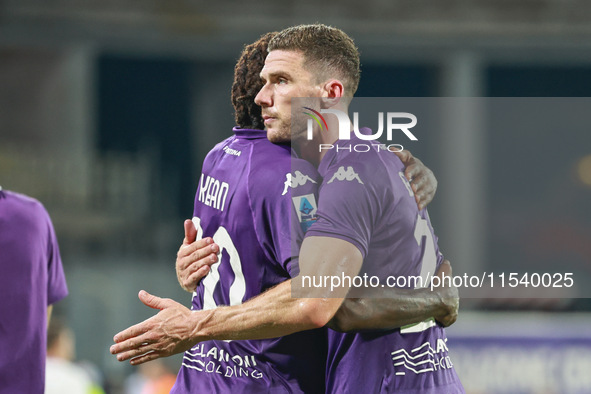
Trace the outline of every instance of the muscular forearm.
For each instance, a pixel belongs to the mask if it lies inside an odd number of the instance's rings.
[[[341,303],[343,299],[333,298],[293,298],[291,292],[291,280],[279,284],[275,287],[239,306],[221,307],[212,310],[195,312],[195,340],[199,341],[215,339],[222,340],[235,340],[272,338],[286,335],[301,331],[322,327],[331,319]]]
[[[440,294],[429,289],[408,290],[400,289],[394,289],[387,295],[391,298],[376,298],[346,299],[330,322],[328,326],[337,331],[345,332],[365,330],[386,330],[398,328],[405,325],[417,323],[432,317],[441,318],[453,312],[453,307],[444,301]]]
[[[135,365],[188,350],[201,341],[216,339],[221,340],[236,340],[274,338],[296,332],[325,326],[338,310],[349,288],[343,285],[327,293],[334,298],[326,298],[327,289],[306,289],[305,296],[317,298],[292,298],[292,281],[286,281],[243,304],[200,311],[192,311],[172,300],[154,296],[144,291],[140,291],[139,298],[147,306],[160,310],[156,315],[115,335],[113,345],[110,349],[120,362],[129,359]],[[300,254],[300,272],[307,274],[328,274],[353,276],[358,273],[362,262],[361,253],[354,245],[342,240],[324,237],[310,237],[305,240]]]

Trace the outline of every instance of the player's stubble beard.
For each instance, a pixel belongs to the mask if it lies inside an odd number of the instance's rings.
[[[271,128],[271,130],[267,129],[267,137],[269,141],[275,144],[289,144],[297,153],[300,157],[316,166],[319,164],[318,149],[318,144],[320,143],[319,134],[315,132],[313,140],[307,140],[307,117],[303,116],[304,112],[298,113],[296,112],[294,119],[291,113],[288,120],[275,113],[271,114],[277,119],[277,125]]]
[[[276,127],[267,130],[267,137],[269,141],[275,144],[291,144],[294,146],[298,146],[305,143],[306,130],[304,129],[299,130],[301,128],[296,127],[298,130],[293,130],[294,128],[291,123],[291,118],[288,122],[284,119],[281,119]]]
[[[287,144],[291,142],[291,134],[290,130],[291,122],[291,116],[289,119],[281,118],[276,115],[276,125],[270,129],[267,129],[267,137],[270,142],[277,144]]]

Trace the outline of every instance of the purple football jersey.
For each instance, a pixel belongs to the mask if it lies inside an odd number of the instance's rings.
[[[291,215],[295,217],[293,196],[304,196],[314,192],[316,172],[307,162],[301,161],[297,168],[291,169],[290,146],[275,145],[267,140],[265,131],[257,130],[234,129],[235,135],[218,144],[205,158],[196,196],[193,221],[198,231],[198,238],[211,236],[221,249],[220,260],[212,266],[210,273],[200,282],[193,296],[193,310],[209,309],[224,305],[237,305],[298,274],[297,259],[297,245],[292,245],[292,239],[298,239],[297,233],[292,236]],[[214,340],[200,343],[185,353],[180,371],[172,393],[323,393],[327,343],[325,330],[314,330],[268,340],[222,341]],[[294,223],[294,231],[302,231],[298,223]],[[306,183],[300,175],[309,177]]]
[[[318,169],[323,181],[319,189],[318,219],[307,232],[305,236],[327,236],[342,239],[358,247],[364,259],[360,275],[377,276],[384,285],[388,276],[432,276],[442,259],[426,210],[419,211],[411,188],[404,175],[404,166],[397,156],[387,151],[374,148],[358,153],[352,148],[355,144],[369,144],[353,135],[350,140],[340,140],[335,143],[335,148],[327,152]],[[330,330],[326,383],[328,393],[464,393],[463,388],[449,358],[445,330],[433,320],[408,327],[389,331],[341,334]],[[350,297],[371,296],[370,289],[351,288]]]
[[[65,297],[68,293],[57,241],[49,215],[38,201],[23,195],[8,191],[0,191],[0,266],[2,270],[0,277],[0,354],[0,393],[43,393],[45,380],[46,336],[47,307]]]

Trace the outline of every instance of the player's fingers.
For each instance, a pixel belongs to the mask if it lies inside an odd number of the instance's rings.
[[[434,194],[424,190],[422,190],[415,193],[415,200],[418,206],[419,210],[423,209],[432,201]]]
[[[219,247],[217,244],[213,243],[213,239],[208,237],[194,242],[189,245],[182,245],[177,254],[177,264],[178,268],[182,270],[186,269],[189,264],[209,255],[211,253],[216,253],[219,251]]]
[[[408,161],[413,157],[409,150],[403,150],[401,151],[396,151],[394,152],[406,166],[408,165]]]
[[[414,174],[411,181],[410,182],[411,186],[415,192],[419,191],[424,188],[427,184],[425,177],[420,173],[416,174]]]
[[[117,353],[117,360],[121,362],[135,357],[143,355],[154,350],[152,347],[154,345],[146,343],[133,348]]]
[[[143,303],[147,306],[152,308],[161,310],[167,308],[172,307],[177,303],[170,299],[166,299],[150,294],[144,290],[141,290],[138,295],[139,299]]]
[[[133,358],[130,360],[130,364],[134,365],[138,365],[154,360],[158,358],[164,357],[164,355],[160,353],[155,351],[151,351],[143,355]]]
[[[185,236],[183,241],[183,245],[187,245],[192,243],[196,240],[197,232],[197,231],[194,224],[193,223],[190,219],[186,219],[184,222],[184,228]]]
[[[410,185],[414,195],[417,204],[419,208],[419,210],[423,208],[425,204],[425,197],[424,199],[425,194],[424,187],[423,178],[420,174],[412,178]]]
[[[414,158],[410,159],[408,164],[406,165],[404,173],[407,179],[411,182],[417,177],[422,175],[422,163],[417,159],[413,157]]]
[[[212,252],[217,253],[219,250],[219,246],[213,242],[213,239],[209,237],[196,241],[186,247],[183,251],[185,256],[195,255],[197,256],[199,255],[204,256]]]
[[[425,166],[417,159],[417,165],[409,171],[412,177],[411,186],[415,193],[415,197],[421,209],[430,203],[433,199],[435,195],[437,187],[437,180],[432,171]]]
[[[213,253],[196,262],[192,262],[188,265],[186,269],[177,272],[177,276],[181,285],[186,291],[193,292],[200,280],[208,274],[210,269],[210,266],[218,261],[218,255]]]
[[[126,329],[116,334],[113,339],[115,343],[120,343],[129,339],[138,337],[142,335],[147,332],[151,328],[150,319],[144,321]],[[110,348],[113,349],[113,347]]]
[[[177,271],[177,275],[180,277],[185,277],[189,275],[191,271],[190,270],[190,266],[194,263],[195,263],[192,258],[188,257],[185,257],[181,259],[177,259],[177,265],[176,267]]]
[[[196,251],[197,250],[207,247],[207,245],[213,244],[213,240],[210,236],[205,238],[199,239],[187,245],[182,245],[184,246],[180,248],[184,253],[184,255],[188,255]]]
[[[149,334],[145,330],[142,334],[132,337],[125,339],[121,339],[116,337],[116,343],[110,347],[111,354],[119,354],[131,351],[132,350],[136,350],[140,348],[145,347],[155,342],[155,339]]]
[[[193,289],[190,291],[195,291],[197,285],[210,271],[210,266],[206,265],[201,267],[197,270],[197,271],[191,274],[186,280],[185,287]]]
[[[435,185],[432,180],[427,176],[420,175],[413,179],[411,186],[415,194],[415,199],[420,209],[421,209],[428,205],[433,199],[435,195],[436,190]]]
[[[192,253],[188,257],[194,262],[199,262],[204,263],[213,261],[214,262],[218,260],[212,260],[216,255],[219,251],[219,246],[214,243],[209,244],[204,246],[199,248]]]
[[[218,261],[218,257],[216,252],[209,251],[204,249],[200,249],[202,250],[197,251],[192,254],[177,261],[177,270],[180,277],[185,277],[191,274],[200,268],[205,265],[209,265],[213,264]],[[214,244],[216,248],[217,250],[218,246]]]
[[[178,255],[181,256],[187,256],[193,253],[197,250],[204,248],[213,243],[213,239],[210,237],[205,237],[207,238],[200,239],[186,245],[184,244],[179,248]]]
[[[415,195],[415,200],[419,210],[421,210],[424,208],[423,197],[421,193],[415,192],[414,197]]]
[[[184,290],[190,293],[196,292],[197,284],[196,282],[192,282],[188,279],[180,279],[179,281],[181,286],[183,289]]]

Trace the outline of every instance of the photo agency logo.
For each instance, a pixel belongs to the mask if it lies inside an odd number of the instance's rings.
[[[377,141],[384,133],[384,115],[386,118],[386,138],[389,143],[368,143],[354,144],[344,147],[331,144],[319,144],[319,151],[335,149],[338,151],[342,150],[360,152],[367,152],[373,149],[377,151],[384,150],[395,152],[405,150],[401,144],[391,143],[394,135],[394,131],[401,131],[409,139],[413,141],[418,141],[418,138],[409,130],[418,124],[416,116],[411,113],[403,112],[387,112],[385,116],[383,112],[378,112],[378,127],[374,134],[363,133],[359,128],[359,112],[353,112],[353,130],[351,131],[351,122],[348,114],[342,111],[333,109],[321,109],[317,111],[309,107],[301,107],[310,112],[302,112],[310,117],[307,120],[307,140],[314,140],[314,123],[318,125],[321,133],[328,131],[328,124],[323,114],[331,114],[337,116],[339,129],[338,136],[338,140],[350,140],[352,131],[360,139],[364,141]],[[401,120],[406,119],[406,122],[401,122]]]

